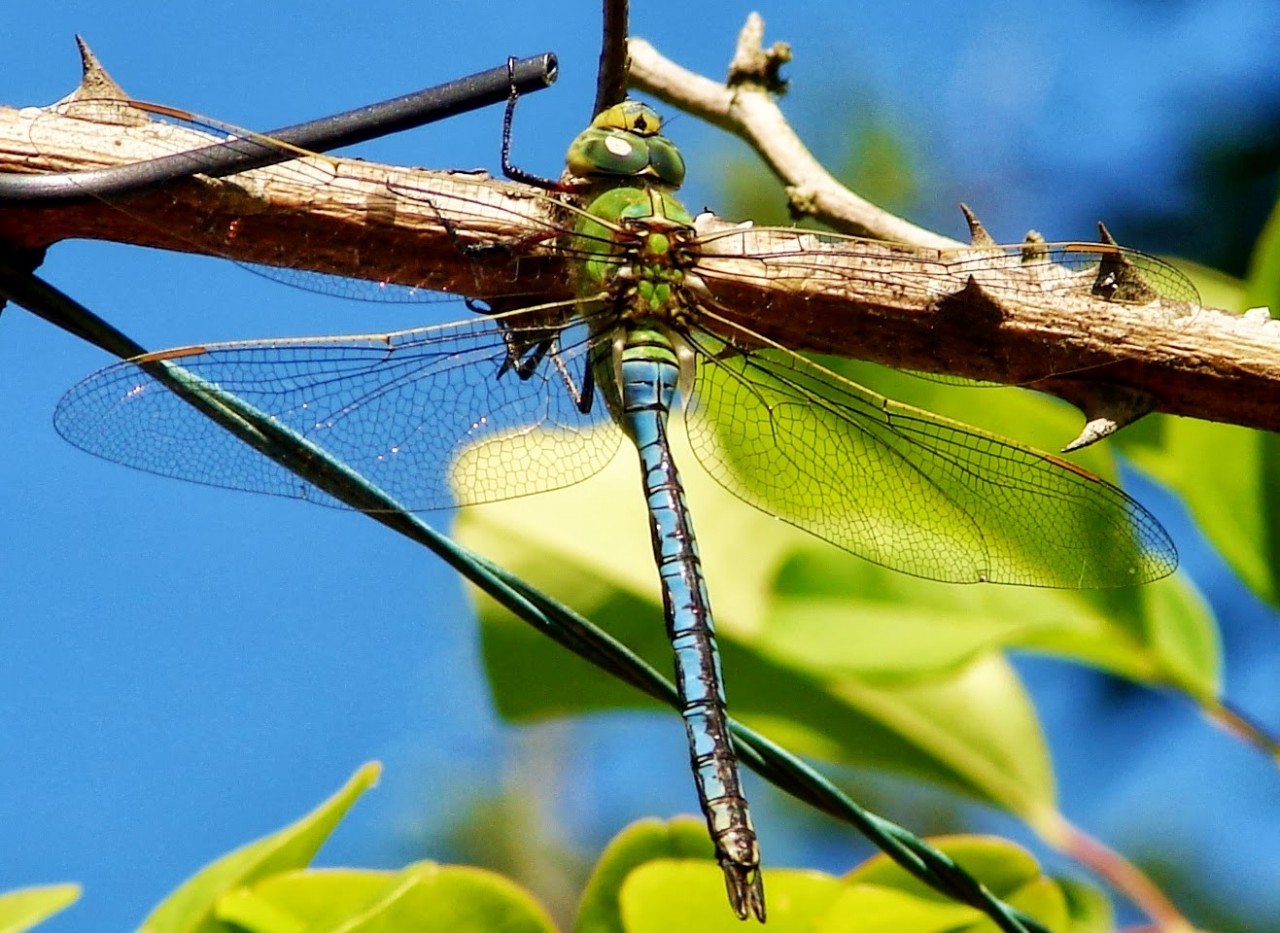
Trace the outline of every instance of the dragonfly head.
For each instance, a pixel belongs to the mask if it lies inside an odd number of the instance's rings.
[[[573,175],[583,178],[616,178],[636,177],[676,189],[683,182],[685,171],[684,161],[676,146],[660,134],[661,118],[654,109],[638,101],[626,101],[604,110],[594,118],[590,126],[573,141],[566,156],[567,165]]]

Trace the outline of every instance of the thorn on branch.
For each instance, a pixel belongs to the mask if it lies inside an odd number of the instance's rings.
[[[1098,225],[1100,240],[1104,245],[1117,247],[1116,251],[1105,253],[1098,266],[1093,292],[1109,299],[1145,303],[1160,298],[1160,293],[1148,283],[1139,270],[1119,249],[1117,243],[1101,220]]]
[[[969,231],[971,245],[978,247],[997,245],[994,240],[968,205],[961,203],[960,208],[965,218]]]
[[[1045,237],[1040,232],[1033,229],[1028,231],[1024,238],[1021,253],[1023,263],[1032,263],[1042,261],[1047,257],[1048,253]]]
[[[1096,443],[1154,410],[1156,400],[1147,392],[1119,384],[1062,379],[1055,381],[1054,394],[1079,408],[1085,414],[1086,422],[1079,435],[1063,448],[1063,452],[1072,452]]]
[[[988,293],[974,276],[969,275],[963,288],[939,299],[932,309],[940,322],[945,322],[948,318],[963,320],[966,326],[977,332],[993,330],[1000,327],[1004,320],[1004,313],[998,300]]]
[[[68,103],[85,99],[101,99],[124,100],[129,98],[125,92],[106,70],[81,35],[76,35],[75,39],[80,53],[82,69],[82,77],[80,85],[71,94],[56,103]]]

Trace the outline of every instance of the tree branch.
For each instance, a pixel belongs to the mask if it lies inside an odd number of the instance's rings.
[[[442,291],[481,298],[514,293],[569,298],[562,262],[550,258],[542,246],[555,205],[536,189],[493,179],[484,173],[432,172],[316,155],[215,180],[200,177],[111,202],[90,197],[63,205],[33,208],[5,204],[0,211],[0,239],[18,249],[38,249],[67,238],[101,239]],[[210,144],[211,137],[192,129],[153,121],[130,126],[105,101],[92,101],[94,119],[74,118],[43,110],[0,108],[0,172],[74,172],[124,164]],[[517,265],[503,249],[514,239],[527,241]]]
[[[1092,422],[1152,410],[1280,431],[1280,324],[1259,313],[1236,317],[1164,298],[1125,302],[1097,296],[1083,278],[1070,292],[1053,289],[1014,253],[996,267],[977,227],[971,273],[956,264],[955,242],[912,227],[896,227],[875,209],[863,217],[868,228],[898,231],[899,244],[865,241],[855,250],[805,231],[731,228],[707,214],[698,221],[702,231],[729,231],[704,245],[698,274],[714,275],[724,315],[750,330],[793,349],[872,360],[885,365],[1042,389],[1079,404]],[[553,233],[566,222],[562,207],[542,192],[475,173],[430,172],[345,159],[313,157],[217,180],[197,179],[111,205],[97,200],[40,209],[0,206],[0,237],[14,247],[37,249],[71,236],[106,239],[487,298],[527,296],[529,303],[572,298],[572,271],[554,249]],[[114,165],[210,143],[210,137],[170,124],[119,125],[107,111],[88,121],[40,111],[0,108],[0,171],[53,172]],[[714,94],[729,113],[755,120],[766,96],[740,86]],[[795,138],[775,114],[751,131],[760,140]],[[804,263],[779,276],[751,256],[802,256]],[[713,83],[686,73],[675,83],[697,93]],[[632,42],[641,75],[653,73],[643,45]]]
[[[628,64],[627,40],[629,16],[629,0],[603,0],[603,21],[601,51],[597,80],[597,90],[593,112],[593,116],[624,100],[626,95]]]
[[[847,190],[811,154],[791,128],[773,98],[779,86],[776,69],[791,56],[788,48],[780,43],[763,50],[763,20],[753,12],[741,32],[727,84],[722,84],[684,69],[662,56],[651,44],[633,37],[629,44],[632,86],[740,137],[749,144],[784,185],[794,213],[812,217],[841,232],[939,249],[963,245],[890,214]]]

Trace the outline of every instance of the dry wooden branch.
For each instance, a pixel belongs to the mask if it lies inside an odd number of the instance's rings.
[[[1031,384],[1081,406],[1098,434],[1149,409],[1272,430],[1280,429],[1280,323],[1256,314],[1239,317],[1168,301],[1124,302],[1092,295],[1085,282],[1074,292],[1037,295],[1017,266],[939,280],[937,248],[955,248],[955,242],[913,228],[897,232],[899,243],[870,244],[856,256],[801,232],[751,229],[709,243],[705,263],[717,270],[717,290],[741,325],[794,349],[867,359],[892,366],[1013,384]],[[0,206],[0,239],[14,247],[37,249],[71,237],[99,238],[489,298],[523,295],[532,303],[570,297],[572,273],[547,237],[565,218],[545,193],[478,174],[432,172],[318,156],[219,180],[196,179],[109,205],[90,198],[79,203],[35,208]],[[40,110],[0,109],[0,172],[57,172],[119,164],[210,141],[171,125],[71,119]],[[724,256],[729,252],[783,255],[804,243],[813,274],[780,278],[761,274],[759,263]],[[732,113],[758,113],[740,102],[764,97],[741,86],[718,89]],[[752,132],[761,139],[771,138],[777,119],[770,117]],[[699,222],[704,230],[726,229],[709,216]],[[674,85],[694,87],[687,73],[671,79]],[[641,51],[639,73],[654,75]],[[512,262],[511,244],[518,244],[519,262]]]
[[[563,270],[547,270],[538,258],[536,243],[516,269],[498,246],[521,236],[537,238],[552,220],[548,201],[541,192],[492,179],[484,173],[432,172],[315,156],[215,180],[200,178],[108,203],[91,197],[62,206],[0,206],[0,239],[17,248],[39,248],[67,238],[100,239],[224,257],[235,261],[276,265],[482,297],[493,295],[567,293]],[[0,171],[76,172],[155,157],[157,150],[182,148],[185,130],[166,124],[125,125],[61,117],[44,110],[0,108]],[[190,131],[190,147],[208,145],[210,137]]]

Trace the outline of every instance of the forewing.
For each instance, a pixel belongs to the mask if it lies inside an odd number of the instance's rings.
[[[95,455],[139,469],[205,484],[341,504],[220,427],[163,384],[163,372],[176,373],[188,384],[209,386],[208,396],[229,393],[354,470],[413,512],[500,500],[569,485],[593,474],[610,460],[621,436],[601,404],[586,413],[580,410],[588,350],[584,324],[563,330],[535,368],[513,365],[512,352],[527,357],[556,332],[544,327],[500,327],[492,318],[388,335],[226,343],[163,353],[108,367],[78,384],[62,399],[55,414],[55,427],[68,441]]]

